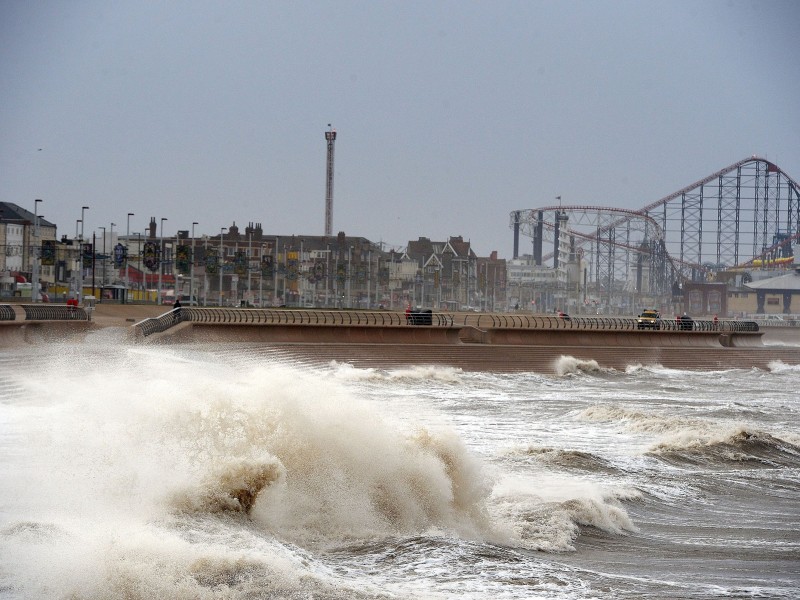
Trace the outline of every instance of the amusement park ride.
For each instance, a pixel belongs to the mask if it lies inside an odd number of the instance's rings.
[[[631,292],[656,298],[669,296],[684,283],[713,281],[720,272],[760,267],[766,264],[789,263],[793,262],[793,246],[800,235],[800,185],[775,164],[757,156],[752,156],[722,169],[638,210],[590,206],[547,206],[510,212],[510,225],[514,231],[514,257],[518,257],[519,233],[531,237],[533,242],[533,259],[536,265],[554,266],[576,257],[584,265],[586,294],[612,306],[616,297]],[[568,247],[571,257],[562,256]]]

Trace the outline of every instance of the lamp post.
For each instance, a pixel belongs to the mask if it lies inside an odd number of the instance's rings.
[[[347,304],[346,308],[350,309],[351,305],[351,288],[352,266],[352,253],[354,247],[350,246],[348,252],[347,278],[346,283],[346,300]]]
[[[79,252],[79,272],[77,296],[79,303],[82,303],[83,299],[83,240],[85,216],[85,211],[91,207],[86,206],[82,206],[81,211],[79,246],[78,244]]]
[[[326,261],[325,284],[325,308],[330,308],[329,298],[330,284],[331,279],[330,254],[330,244],[326,244]]]
[[[39,221],[38,210],[38,203],[42,202],[41,198],[34,201],[34,224],[33,233],[30,237],[29,243],[30,253],[32,264],[31,269],[32,273],[31,280],[31,302],[37,302],[39,298],[38,287],[39,284],[38,257]]]
[[[190,282],[189,305],[191,306],[192,302],[195,300],[194,295],[194,275],[195,257],[194,253],[195,231],[195,226],[199,224],[198,222],[192,222],[191,256],[190,273]]]
[[[29,245],[31,249],[32,271],[31,284],[31,302],[37,302],[39,298],[38,288],[39,282],[38,259],[39,261],[38,251],[39,227],[38,204],[43,201],[37,198],[34,202],[34,229],[31,241]]]
[[[251,267],[250,263],[252,256],[252,231],[248,233],[248,250],[247,273],[247,292],[249,297],[248,301],[254,299],[251,291]]]
[[[221,308],[223,305],[222,299],[223,295],[223,278],[224,256],[224,232],[228,229],[222,226],[220,236],[220,252],[218,268],[219,272],[219,297],[218,304]]]
[[[207,305],[209,287],[208,280],[207,265],[208,249],[207,251],[208,243],[208,236],[204,234],[203,236],[204,258],[205,263],[203,271],[203,306],[206,307]]]
[[[146,276],[144,272],[143,257],[143,251],[142,232],[133,232],[137,237],[137,260],[136,264],[141,276],[141,280],[138,286],[140,293],[139,297],[141,301],[143,298],[146,302],[146,295],[147,285]]]
[[[81,219],[76,219],[76,225],[75,240],[77,248],[77,256],[78,278],[80,278],[80,271],[82,267],[82,255],[81,248],[79,240],[79,226],[81,222]],[[76,299],[80,297],[80,288],[78,287],[80,279],[74,281],[76,288]]]
[[[169,220],[166,218],[161,218],[160,223],[160,237],[159,260],[159,275],[158,279],[157,302],[160,305],[162,302],[162,280],[164,260],[163,261],[164,253],[163,228],[164,221]]]
[[[278,251],[279,237],[276,237],[275,240],[274,259],[273,264],[273,305],[277,305],[278,291]]]
[[[101,286],[105,288],[105,277],[106,243],[106,228],[103,226],[98,227],[103,231],[103,252],[102,256],[103,256],[101,264],[102,264],[102,272],[103,270],[101,281]]]
[[[113,241],[113,229],[116,225],[114,222],[110,223],[109,238],[109,251],[113,251],[114,246]],[[104,282],[105,280],[106,268],[106,263],[107,257],[103,262],[104,268]],[[114,265],[113,258],[112,260],[112,266]],[[111,282],[113,285],[113,278]]]
[[[259,254],[259,260],[260,264],[259,273],[259,308],[264,308],[263,293],[263,274],[264,276],[263,267],[263,263],[262,263],[265,251],[265,245],[262,241],[261,248]]]
[[[130,230],[130,217],[135,216],[134,213],[127,213],[127,220],[125,244],[125,287],[123,299],[123,302],[129,302],[129,262],[128,253]]]

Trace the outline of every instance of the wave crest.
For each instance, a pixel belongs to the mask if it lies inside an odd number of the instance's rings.
[[[604,459],[594,454],[578,450],[536,446],[530,445],[512,453],[529,457],[538,463],[543,465],[594,472],[616,472],[617,470]]]
[[[556,374],[560,376],[583,374],[594,374],[609,373],[615,370],[606,368],[600,366],[597,361],[592,359],[588,360],[576,358],[571,356],[562,355],[554,361],[553,367]]]
[[[196,489],[175,493],[172,502],[180,512],[239,512],[250,513],[257,498],[265,487],[285,481],[285,468],[279,460],[274,457],[260,461],[241,459],[228,461],[206,477]]]
[[[659,441],[649,452],[669,462],[689,464],[722,464],[755,462],[775,466],[800,466],[800,447],[790,441],[776,437],[766,432],[752,431],[740,426],[720,432],[701,431],[693,429],[680,431]]]
[[[446,383],[461,383],[463,372],[461,368],[428,365],[410,366],[412,367],[386,370],[370,368],[357,368],[347,363],[340,363],[336,361],[331,361],[330,365],[334,370],[334,376],[338,379],[348,381],[376,381],[399,382],[425,382],[436,381]]]
[[[639,491],[625,489],[606,489],[592,483],[567,477],[550,475],[540,477],[535,480],[508,478],[494,490],[494,501],[491,510],[498,527],[504,527],[508,538],[506,544],[550,552],[575,551],[574,542],[579,537],[581,526],[590,527],[615,535],[625,535],[639,530],[622,506],[621,501],[641,498]]]

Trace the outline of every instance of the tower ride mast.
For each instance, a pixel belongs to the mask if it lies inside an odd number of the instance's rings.
[[[333,206],[333,190],[334,168],[334,148],[336,136],[336,131],[331,128],[331,124],[328,124],[329,130],[325,132],[325,138],[327,142],[327,165],[326,188],[325,221],[325,236],[332,236]]]

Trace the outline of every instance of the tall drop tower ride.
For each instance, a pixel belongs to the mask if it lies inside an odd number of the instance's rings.
[[[334,168],[334,148],[336,136],[336,130],[331,128],[331,124],[328,124],[329,130],[325,132],[325,138],[327,142],[327,163],[326,186],[325,223],[325,236],[332,236],[333,204],[333,190]]]

